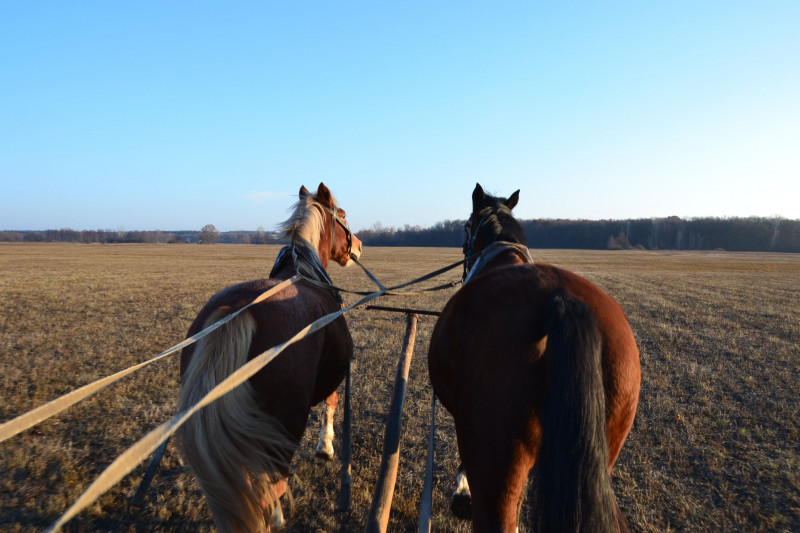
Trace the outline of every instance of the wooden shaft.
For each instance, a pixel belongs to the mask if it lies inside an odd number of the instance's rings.
[[[366,528],[367,533],[379,532],[384,533],[387,529],[389,516],[398,469],[401,422],[401,417],[406,389],[410,364],[412,358],[418,318],[416,314],[407,315],[406,332],[403,345],[403,352],[398,363],[393,395],[390,406],[385,435],[383,454],[378,479]]]

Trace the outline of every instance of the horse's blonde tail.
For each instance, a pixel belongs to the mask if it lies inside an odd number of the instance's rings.
[[[286,475],[289,461],[296,446],[279,421],[259,408],[255,392],[250,383],[246,382],[234,390],[199,411],[185,423],[180,432],[180,446],[208,501],[218,528],[223,532],[242,532],[265,531],[279,496],[275,490],[275,483]],[[179,412],[192,406],[214,387],[246,362],[251,342],[256,330],[255,320],[249,312],[244,312],[197,343],[183,378],[178,405]],[[212,324],[231,311],[218,310],[209,317],[204,326]]]

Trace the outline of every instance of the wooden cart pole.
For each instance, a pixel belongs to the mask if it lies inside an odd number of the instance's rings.
[[[401,424],[401,417],[406,389],[410,364],[412,358],[417,326],[418,316],[410,312],[407,316],[406,331],[403,346],[403,352],[398,363],[393,395],[390,406],[389,415],[386,428],[383,453],[378,479],[366,528],[367,533],[385,532],[387,528],[393,494],[396,481],[399,459],[399,451]]]

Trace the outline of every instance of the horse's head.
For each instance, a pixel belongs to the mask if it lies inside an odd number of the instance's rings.
[[[319,225],[317,239],[313,236],[305,238],[310,242],[317,245],[317,252],[326,267],[329,257],[344,267],[354,264],[351,255],[357,259],[362,255],[362,243],[350,230],[347,223],[345,210],[338,207],[330,191],[324,184],[320,183],[316,193],[312,195],[303,185],[299,194],[301,203],[305,202],[307,206],[319,211],[322,217]]]
[[[467,259],[480,252],[490,244],[497,241],[503,241],[526,244],[524,232],[521,226],[512,215],[513,208],[517,205],[519,198],[519,189],[508,198],[497,197],[486,194],[480,184],[476,184],[472,197],[473,205],[472,212],[465,226],[466,237],[463,249],[464,254]]]

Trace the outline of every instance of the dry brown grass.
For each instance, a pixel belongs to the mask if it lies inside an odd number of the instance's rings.
[[[613,473],[616,493],[634,531],[692,530],[800,531],[800,399],[800,257],[793,255],[707,253],[546,251],[533,251],[534,258],[571,269],[595,282],[619,300],[629,317],[641,351],[643,382],[637,420]],[[0,420],[4,421],[76,387],[150,357],[181,340],[195,314],[212,293],[230,284],[267,275],[278,247],[226,245],[25,245],[0,245]],[[0,444],[0,531],[38,531],[54,520],[121,451],[172,414],[178,390],[176,355],[128,378],[41,425]],[[319,413],[314,412],[290,482],[295,500],[289,531],[363,530],[379,465],[385,418],[404,330],[403,316],[358,309],[347,316],[356,346],[354,369],[354,479],[352,512],[346,515],[335,510],[339,462],[323,463],[313,457]],[[401,464],[389,527],[393,531],[414,530],[423,475],[430,398],[425,351],[435,319],[421,316],[405,409]],[[142,510],[128,531],[212,531],[209,510],[171,443]],[[457,249],[365,249],[364,261],[385,283],[404,281],[460,258]],[[440,409],[437,419],[434,518],[435,530],[470,531],[469,526],[450,517],[447,502],[457,461],[452,419]],[[69,531],[112,531],[124,517],[126,503],[143,473],[144,465],[66,526]],[[381,303],[440,309],[453,290],[433,295],[385,299]],[[336,283],[354,289],[372,289],[358,268],[331,270]]]

